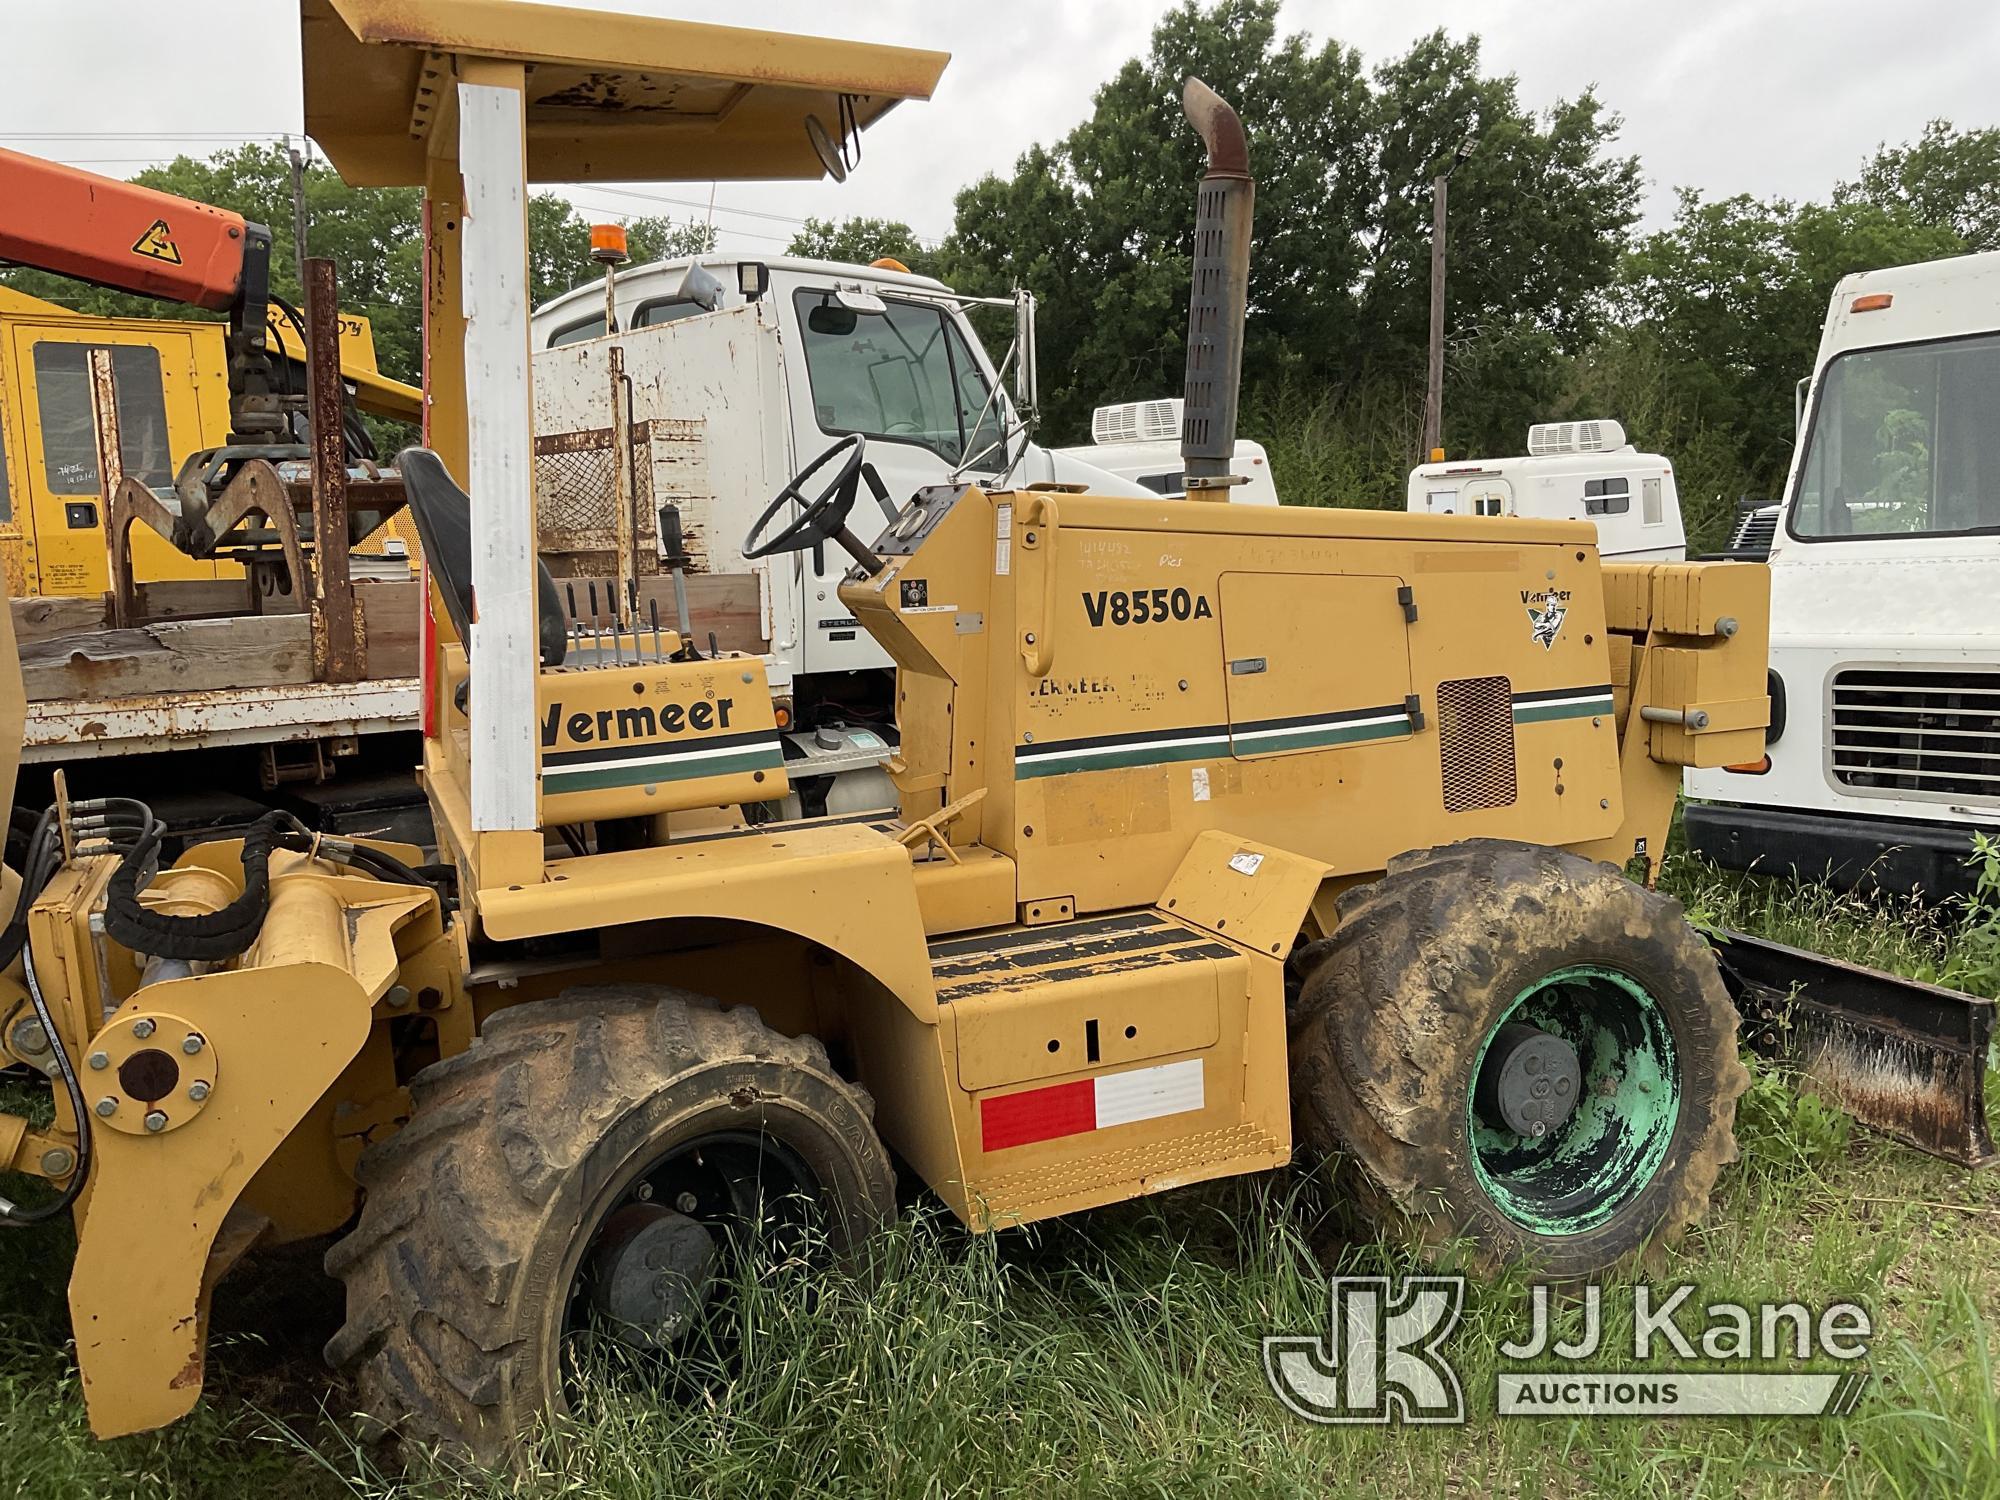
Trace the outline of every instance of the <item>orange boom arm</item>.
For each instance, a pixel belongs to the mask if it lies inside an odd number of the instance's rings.
[[[216,311],[233,310],[243,298],[244,266],[252,229],[239,214],[0,148],[0,258],[97,284]]]

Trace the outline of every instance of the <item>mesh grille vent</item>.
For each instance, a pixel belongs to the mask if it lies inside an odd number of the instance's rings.
[[[1437,692],[1437,714],[1441,759],[1443,803],[1447,813],[1506,807],[1518,799],[1511,682],[1503,675],[1440,682]]]

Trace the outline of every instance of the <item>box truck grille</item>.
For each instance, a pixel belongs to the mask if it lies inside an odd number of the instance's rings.
[[[1880,795],[1911,794],[2000,803],[2000,670],[1952,668],[1914,669],[1869,668],[1840,670],[1833,677],[1831,721],[1831,769],[1837,782],[1858,791]]]
[[[1511,682],[1505,675],[1440,682],[1437,691],[1437,717],[1441,758],[1443,802],[1447,813],[1511,806],[1518,798]]]

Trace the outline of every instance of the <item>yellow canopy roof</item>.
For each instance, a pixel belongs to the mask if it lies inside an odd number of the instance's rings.
[[[300,0],[306,128],[345,179],[356,185],[413,185],[423,182],[429,129],[448,111],[452,55],[528,63],[527,148],[529,179],[544,182],[818,178],[825,174],[803,123],[809,113],[836,131],[841,97],[850,97],[856,124],[865,127],[903,99],[928,99],[949,57],[946,53],[507,0]]]

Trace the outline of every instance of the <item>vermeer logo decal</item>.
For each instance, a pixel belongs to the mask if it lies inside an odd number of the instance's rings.
[[[1521,591],[1521,599],[1531,621],[1531,639],[1546,649],[1551,649],[1565,622],[1571,591],[1550,589],[1537,592],[1525,590]]]
[[[657,709],[644,705],[565,714],[561,700],[550,703],[542,720],[541,735],[543,747],[556,746],[560,734],[579,744],[653,739],[662,734],[676,735],[688,730],[703,734],[717,728],[728,730],[734,699],[724,698],[714,702],[699,701],[687,706],[670,702]]]

